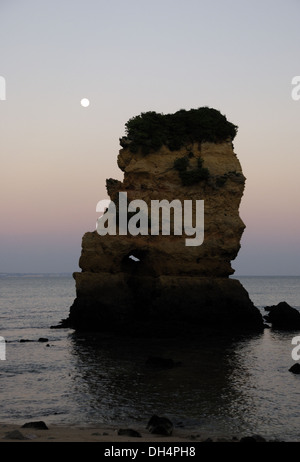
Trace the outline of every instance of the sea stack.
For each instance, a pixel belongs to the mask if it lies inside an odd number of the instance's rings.
[[[245,185],[245,180],[240,163],[233,149],[233,140],[237,132],[237,127],[228,121],[225,116],[215,109],[204,107],[165,115],[152,112],[146,112],[129,120],[126,125],[126,135],[120,139],[121,148],[117,160],[119,168],[125,173],[123,182],[109,178],[105,183],[111,202],[116,205],[116,232],[99,235],[98,229],[83,235],[82,249],[79,265],[82,271],[74,273],[76,284],[76,298],[70,309],[67,325],[77,330],[119,333],[131,335],[164,335],[199,332],[209,329],[240,332],[246,330],[261,330],[263,325],[262,316],[239,281],[230,277],[234,272],[231,263],[236,257],[240,248],[240,242],[245,226],[239,215],[239,208]],[[150,210],[152,205],[166,201],[170,203],[182,204],[182,218],[185,204],[191,204],[194,227],[196,218],[196,204],[204,203],[204,234],[198,245],[186,243],[194,237],[188,236],[183,232],[175,234],[172,225],[170,234],[163,234],[161,226],[158,233],[153,233]],[[144,201],[149,211],[146,231],[143,220],[143,233],[134,235],[119,228],[119,192],[130,203],[135,200]],[[128,223],[133,215],[132,210],[127,216]],[[174,221],[174,216],[170,215],[171,226]],[[136,227],[142,223],[135,220]]]

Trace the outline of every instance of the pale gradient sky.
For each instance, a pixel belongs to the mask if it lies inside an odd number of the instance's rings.
[[[82,234],[95,229],[97,201],[106,198],[105,178],[123,179],[123,174],[116,165],[120,138],[124,133],[124,125],[129,118],[149,110],[165,113],[204,106],[215,107],[240,127],[234,145],[247,180],[240,213],[247,227],[242,238],[242,247],[236,260],[232,263],[237,275],[300,275],[300,187],[300,102],[291,98],[292,78],[300,73],[299,47],[300,39],[300,0],[154,0],[150,1],[138,0],[0,0],[0,75],[5,76],[7,87],[6,101],[0,101],[0,153],[1,157],[0,204],[0,272],[67,272],[78,271]],[[88,108],[81,107],[80,101],[85,96],[92,102]]]

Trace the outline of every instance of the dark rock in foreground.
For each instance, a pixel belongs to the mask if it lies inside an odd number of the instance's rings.
[[[4,439],[15,440],[27,440],[28,438],[23,435],[19,430],[12,430],[14,431],[7,432],[4,437]]]
[[[292,366],[291,367],[289,370],[291,372],[295,374],[300,374],[300,364],[298,363],[297,363]]]
[[[300,329],[300,312],[285,302],[281,302],[277,305],[271,306],[265,308],[265,310],[269,312],[269,314],[265,316],[266,321],[271,323],[273,328],[277,329],[288,330],[296,330]]]
[[[167,436],[171,436],[173,431],[173,424],[168,418],[164,417],[160,417],[156,415],[153,415],[149,421],[146,428],[148,429],[150,433],[154,434],[158,434]]]
[[[250,436],[246,436],[241,438],[240,441],[242,443],[253,443],[262,442],[266,442],[266,439],[259,435],[254,435]]]
[[[141,434],[135,430],[129,428],[127,429],[119,429],[118,431],[118,435],[121,436],[137,437],[141,437]]]
[[[43,430],[48,430],[48,428],[44,421],[33,421],[35,422],[30,422],[26,423],[21,427],[23,428],[33,428]]]

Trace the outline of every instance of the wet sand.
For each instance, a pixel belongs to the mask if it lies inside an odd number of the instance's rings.
[[[174,443],[179,442],[197,442],[204,441],[210,436],[194,432],[175,428],[171,436],[153,435],[143,428],[130,427],[139,433],[142,437],[135,437],[117,434],[120,427],[88,426],[81,426],[47,425],[48,429],[22,428],[22,425],[6,424],[0,424],[0,441],[3,442],[109,442],[114,443],[131,442],[135,443],[146,442],[170,442]]]

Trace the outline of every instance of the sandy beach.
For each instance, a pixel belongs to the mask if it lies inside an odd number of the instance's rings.
[[[199,442],[207,440],[210,436],[195,432],[179,429],[175,429],[171,436],[153,435],[143,428],[130,427],[142,436],[138,437],[123,435],[119,435],[118,432],[122,427],[95,426],[75,426],[53,425],[47,425],[48,429],[26,428],[22,428],[22,425],[6,424],[0,424],[0,441],[3,442],[91,442],[109,442],[122,443],[129,442],[134,443],[147,442],[169,442],[174,443],[179,442],[183,443],[192,442]]]

